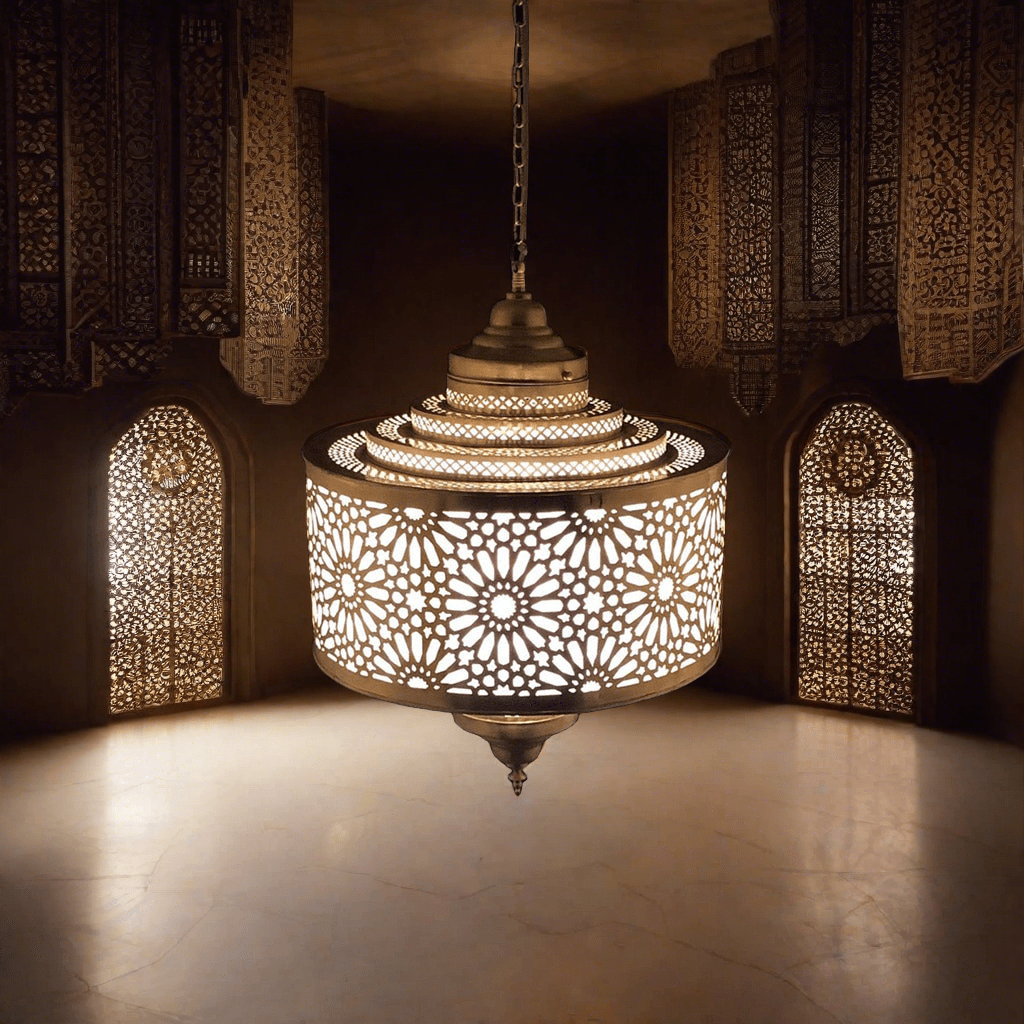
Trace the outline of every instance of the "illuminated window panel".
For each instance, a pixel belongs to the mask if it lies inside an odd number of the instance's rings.
[[[847,402],[832,407],[815,428],[801,454],[799,464],[799,597],[798,696],[803,700],[909,716],[914,712],[913,664],[914,652],[914,471],[912,451],[906,440],[877,410],[860,402]]]
[[[110,712],[115,714],[220,697],[224,687],[224,475],[219,454],[199,421],[184,406],[169,404],[150,409],[128,429],[111,451],[108,478],[108,501],[110,644]]]

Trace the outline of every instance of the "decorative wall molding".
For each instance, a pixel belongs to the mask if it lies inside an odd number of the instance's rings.
[[[239,387],[269,403],[290,403],[300,398],[326,361],[326,134],[323,95],[291,89],[291,6],[289,0],[188,0],[152,5],[125,0],[12,0],[0,33],[0,334],[0,411],[33,390],[76,394],[109,380],[146,380],[161,370],[176,335],[218,338]]]
[[[880,324],[899,322],[905,376],[978,381],[1022,346],[1022,109],[1024,70],[1020,5],[980,0],[777,0],[773,40],[727,51],[717,59],[711,79],[676,91],[672,106],[670,157],[670,347],[681,366],[729,368],[733,396],[746,412],[758,412],[772,398],[775,372],[800,373],[812,349],[826,340],[849,345]],[[736,98],[754,96],[753,64],[741,71],[760,45],[765,109],[759,117]],[[761,216],[770,186],[776,189],[778,212],[770,221]],[[774,335],[768,338],[769,306],[775,311]],[[772,264],[777,275],[769,287],[765,269]]]

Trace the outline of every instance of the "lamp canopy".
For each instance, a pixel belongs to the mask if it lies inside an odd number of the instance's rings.
[[[304,446],[315,659],[328,676],[359,692],[394,702],[453,713],[459,726],[487,739],[519,794],[528,764],[548,737],[569,727],[578,715],[668,692],[702,675],[719,653],[727,440],[707,427],[634,415],[589,394],[587,352],[564,343],[548,326],[546,311],[525,289],[525,171],[516,174],[512,291],[494,305],[488,326],[469,343],[449,353],[446,391],[415,402],[405,414],[329,428],[311,437]],[[525,0],[515,0],[516,61],[525,62]],[[525,152],[525,102],[517,113],[514,88],[514,151]]]

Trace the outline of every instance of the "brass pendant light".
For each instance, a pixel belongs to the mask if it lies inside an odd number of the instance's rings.
[[[414,707],[451,712],[460,727],[487,740],[519,795],[530,764],[547,739],[574,724],[579,715],[665,693],[700,677],[719,655],[727,440],[705,427],[641,417],[589,396],[586,352],[564,344],[548,326],[545,310],[525,289],[528,146],[528,0],[514,0],[513,120],[514,220],[511,291],[493,307],[489,324],[472,342],[449,353],[446,391],[414,403],[407,414],[329,428],[311,437],[304,446],[315,660],[330,677],[358,692]]]

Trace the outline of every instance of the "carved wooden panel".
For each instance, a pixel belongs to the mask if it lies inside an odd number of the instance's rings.
[[[903,0],[856,0],[855,15],[859,31],[855,34],[852,114],[854,119],[850,168],[850,243],[849,310],[851,314],[894,313],[896,306],[896,271],[899,200],[902,93]]]
[[[60,214],[63,172],[61,126],[60,8],[57,0],[14,0],[0,26],[4,34],[4,120],[4,138],[0,156],[3,162],[4,269],[1,341],[6,348],[17,350],[60,345],[63,314],[61,227]],[[16,374],[21,352],[11,354]]]
[[[779,49],[779,76],[782,153],[781,208],[781,306],[783,370],[799,371],[812,347],[830,336],[830,326],[844,314],[847,161],[850,114],[849,96],[851,15],[849,2],[826,3],[821,0],[790,0],[776,8],[776,31]]]
[[[670,309],[669,342],[678,364],[705,368],[720,362],[722,342],[722,291],[719,261],[720,245],[720,222],[719,117],[717,93],[712,82],[706,80],[675,91],[672,103],[670,188]]]
[[[78,393],[88,385],[89,348],[70,320],[70,271],[65,239],[78,209],[70,196],[73,181],[68,154],[88,130],[87,116],[80,129],[69,130],[89,104],[89,96],[75,103],[67,95],[65,56],[78,11],[73,3],[24,1],[11,9],[6,28],[8,34],[7,109],[13,115],[5,143],[8,216],[12,229],[9,247],[8,303],[2,340],[9,353],[8,394],[2,396],[3,408],[8,410],[11,398],[36,389]],[[98,25],[91,26],[89,38],[74,43],[85,51],[106,28],[102,13]]]
[[[295,107],[291,84],[291,5],[273,0],[243,0],[243,74],[248,84],[243,113],[244,164],[242,244],[244,307],[241,336],[221,342],[221,360],[242,390],[269,404],[289,404],[302,396],[301,379],[296,379],[293,362],[298,354],[298,227]]]
[[[240,324],[239,251],[238,219],[240,159],[240,88],[235,62],[235,4],[219,0],[182,3],[177,19],[179,115],[179,189],[177,330],[184,333],[218,337],[238,334]]]
[[[759,413],[774,398],[779,365],[777,334],[777,249],[774,226],[777,220],[776,93],[771,40],[766,39],[723,52],[714,63],[719,92],[721,192],[721,264],[723,276],[723,356],[729,360],[732,395],[746,413]]]
[[[116,57],[117,5],[106,0],[65,0],[64,9],[63,95],[64,99],[64,226],[66,311],[69,343],[79,350],[97,333],[113,331],[115,324],[113,208],[114,204],[113,183],[116,104],[112,102],[117,73]]]
[[[328,353],[328,315],[329,297],[328,204],[326,96],[323,92],[298,88],[295,92],[296,106],[298,214],[298,307],[299,329],[296,354],[293,361],[293,391],[300,397],[324,367]]]
[[[842,252],[843,186],[848,114],[850,16],[849,3],[797,0],[779,6],[780,89],[782,93],[783,175],[783,292],[785,318],[809,316],[835,318],[841,314],[843,256]]]
[[[762,43],[727,51],[716,62],[714,84],[719,100],[717,128],[700,115],[707,82],[677,93],[673,115],[671,344],[678,363],[713,365],[715,329],[695,320],[693,296],[717,259],[723,361],[730,367],[733,392],[747,411],[763,408],[773,392],[775,372],[800,372],[812,347],[828,339],[846,345],[881,323],[899,322],[905,376],[979,380],[1024,345],[1021,335],[1024,228],[1022,189],[1024,48],[1021,5],[996,0],[780,0],[775,9],[776,68]],[[685,216],[718,187],[721,237],[717,254],[704,251],[707,215]],[[717,129],[720,149],[718,168],[697,149]],[[771,189],[778,190],[779,217],[769,216]],[[702,309],[715,311],[715,298],[701,295]],[[772,262],[778,267],[777,294],[772,294]],[[776,337],[767,337],[774,316]]]
[[[1022,237],[1014,212],[1020,196],[1020,77],[1021,49],[1019,5],[990,0],[907,0],[906,74],[899,288],[899,320],[904,372],[907,377],[947,376],[955,380],[979,381],[1021,347],[1021,311]]]
[[[302,395],[327,358],[326,133],[323,96],[306,90],[295,96],[290,84],[291,21],[289,0],[187,0],[151,5],[128,0],[11,0],[0,26],[0,386],[0,411],[8,411],[19,396],[35,389],[76,393],[109,379],[136,380],[151,376],[164,364],[175,332],[225,339],[226,361],[244,389],[268,402],[292,402]]]
[[[167,19],[129,0],[120,0],[117,10],[116,38],[107,41],[110,69],[108,106],[110,223],[113,243],[109,252],[111,323],[91,330],[93,385],[108,379],[142,379],[155,373],[169,354],[170,342],[160,336],[164,326],[161,305],[161,281],[168,278],[166,234],[160,230],[161,210],[166,208],[169,192],[166,141],[160,132],[168,107],[168,88],[164,77]]]

